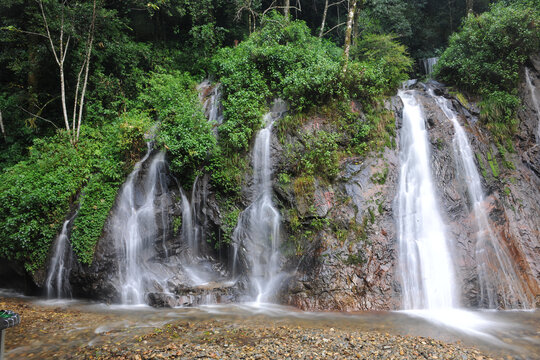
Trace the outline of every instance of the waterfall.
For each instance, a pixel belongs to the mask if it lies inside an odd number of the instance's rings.
[[[233,235],[233,245],[236,255],[240,249],[244,252],[250,273],[250,282],[257,294],[257,302],[270,300],[284,275],[280,271],[281,265],[279,248],[281,239],[280,228],[280,213],[275,207],[272,200],[272,184],[271,142],[272,128],[275,121],[281,117],[286,110],[286,104],[280,100],[276,100],[270,112],[264,116],[265,128],[259,131],[256,137],[253,152],[253,180],[254,184],[253,201],[241,214]]]
[[[422,62],[426,76],[430,76],[433,71],[435,64],[438,62],[439,58],[437,57],[430,57],[432,58],[427,58],[422,60]]]
[[[433,310],[455,308],[457,304],[457,295],[454,270],[444,226],[438,207],[431,171],[428,136],[425,117],[413,91],[400,90],[397,95],[403,100],[403,126],[401,131],[400,158],[401,163],[398,196],[398,231],[401,262],[403,305],[404,309],[426,309]]]
[[[536,133],[536,143],[540,145],[540,108],[536,94],[536,88],[533,84],[531,77],[529,68],[525,67],[525,73],[526,83],[531,94],[533,105],[535,109],[538,120],[538,123]]]
[[[112,220],[112,235],[115,240],[115,245],[117,253],[119,277],[119,287],[122,304],[144,304],[145,294],[150,286],[165,288],[162,282],[166,280],[153,265],[158,255],[154,244],[159,235],[156,219],[157,205],[163,208],[158,197],[166,188],[164,181],[165,156],[163,151],[151,156],[152,148],[149,143],[147,152],[143,159],[135,165],[134,169],[122,187],[117,202],[117,208]],[[141,174],[141,169],[145,166],[149,162],[145,173]]]
[[[221,125],[224,119],[223,112],[223,108],[221,103],[222,93],[221,88],[221,84],[212,85],[209,80],[205,80],[196,87],[199,93],[199,99],[203,106],[204,112],[206,117],[208,121],[215,124],[214,131],[215,136],[218,136],[217,126]]]
[[[45,284],[47,292],[47,297],[51,298],[55,297],[60,298],[70,298],[72,294],[69,279],[69,273],[71,269],[72,261],[72,250],[70,245],[68,236],[70,223],[72,222],[76,215],[76,214],[64,222],[61,232],[58,237],[57,237],[53,255],[52,255]]]
[[[459,123],[456,114],[452,109],[452,105],[449,100],[441,96],[436,96],[431,89],[429,92],[434,98],[446,117],[452,122],[455,132],[453,143],[454,158],[457,164],[458,174],[462,176],[462,181],[467,184],[470,205],[476,224],[476,257],[480,294],[479,305],[497,309],[501,301],[503,308],[532,308],[532,299],[530,299],[520,278],[507,248],[500,238],[494,232],[490,224],[486,210],[487,206],[481,184],[481,180],[477,169],[473,152],[465,132]]]

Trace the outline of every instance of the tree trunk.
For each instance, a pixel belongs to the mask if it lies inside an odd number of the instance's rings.
[[[289,19],[290,9],[290,0],[284,0],[284,15],[287,21]]]
[[[346,72],[349,58],[350,47],[351,43],[352,28],[353,28],[355,14],[356,12],[357,0],[352,0],[350,4],[347,21],[347,26],[345,35],[344,52],[344,63],[343,72]]]
[[[5,141],[7,142],[7,138],[5,130],[3,121],[1,109],[0,111],[0,128],[3,135]]]
[[[468,14],[472,14],[473,13],[473,9],[474,1],[472,0],[466,0],[466,4],[467,12]]]
[[[323,35],[324,29],[326,20],[328,8],[328,0],[325,1],[325,6],[324,8],[322,22],[321,21],[321,26],[319,34],[320,39]]]

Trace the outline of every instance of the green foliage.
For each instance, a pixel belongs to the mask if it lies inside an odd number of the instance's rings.
[[[396,37],[391,35],[365,34],[351,49],[351,58],[359,61],[360,71],[366,72],[366,77],[371,87],[378,87],[383,94],[392,94],[401,83],[409,78],[408,74],[412,68],[413,61],[408,55],[404,46],[395,41]],[[375,93],[375,88],[371,92]],[[361,84],[362,82],[356,82]]]
[[[124,162],[130,162],[134,156],[117,145],[136,139],[132,132],[123,130],[120,125],[128,120],[124,119],[118,123],[108,125],[100,130],[83,127],[80,141],[76,148],[70,145],[63,130],[53,137],[36,140],[30,150],[29,157],[8,169],[0,176],[0,224],[4,230],[0,235],[1,257],[21,261],[29,271],[34,271],[44,264],[51,244],[60,229],[71,205],[79,198],[80,207],[71,238],[73,249],[82,262],[90,264],[93,254],[93,249],[101,233],[103,225],[113,203],[117,190],[125,175],[127,167]],[[136,121],[132,126],[143,131],[142,125]],[[130,148],[139,153],[141,149]]]
[[[205,117],[195,87],[195,83],[189,75],[176,72],[170,73],[153,73],[148,80],[147,86],[140,98],[160,120],[160,128],[157,143],[166,148],[170,155],[170,169],[184,178],[193,180],[195,170],[200,169],[208,158],[208,154],[215,146],[215,138],[212,133],[210,124]]]
[[[386,182],[389,170],[390,169],[386,166],[381,172],[378,172],[372,175],[370,179],[371,179],[372,182],[382,185]]]
[[[232,240],[233,233],[238,221],[241,211],[230,197],[226,199],[221,199],[220,204],[220,208],[222,211],[222,216],[223,222],[221,226],[222,231],[218,240],[214,241],[214,245],[217,250],[225,244],[227,245],[231,244]]]
[[[320,130],[313,132],[306,132],[303,134],[302,141],[304,148],[295,153],[297,157],[295,164],[298,173],[312,175],[325,176],[330,179],[334,178],[339,172],[338,142],[342,135],[337,133]]]
[[[519,97],[504,91],[494,91],[485,94],[482,100],[479,104],[481,110],[480,117],[495,137],[499,142],[511,136],[517,129],[518,122],[516,116],[516,112],[521,103]]]
[[[468,16],[464,21],[460,30],[451,36],[449,46],[442,55],[436,67],[435,76],[442,80],[456,85],[461,89],[481,94],[494,91],[513,91],[519,79],[519,70],[529,55],[540,50],[540,10],[517,4],[506,6],[501,2],[493,6],[490,11],[478,16]]]
[[[484,98],[480,104],[482,119],[492,131],[497,141],[503,141],[516,131],[517,126],[516,111],[520,103],[517,95],[516,86],[519,80],[519,72],[529,55],[540,51],[540,9],[527,2],[514,2],[510,4],[501,2],[492,6],[489,11],[479,16],[470,15],[464,20],[460,31],[451,36],[449,46],[442,55],[436,67],[434,76],[441,80],[455,85],[461,89],[480,95]]]
[[[490,167],[493,175],[495,178],[499,177],[499,167],[497,161],[490,151],[488,151],[487,156],[487,160]]]

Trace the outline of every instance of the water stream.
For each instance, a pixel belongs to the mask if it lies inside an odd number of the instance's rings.
[[[53,255],[52,255],[45,284],[46,292],[48,298],[71,298],[72,294],[71,287],[69,280],[69,273],[71,269],[72,261],[72,250],[69,241],[69,226],[76,216],[76,212],[74,215],[64,222],[61,232],[57,237]]]
[[[525,67],[525,75],[526,83],[531,94],[531,96],[534,108],[536,112],[536,115],[538,119],[538,123],[536,131],[536,143],[540,145],[540,107],[536,93],[536,87],[535,87],[531,78],[530,72],[529,68]]]
[[[245,259],[248,264],[250,278],[250,282],[256,293],[256,301],[270,301],[281,281],[284,275],[281,271],[281,257],[279,249],[281,241],[280,226],[280,213],[273,203],[272,198],[272,182],[271,143],[272,129],[274,122],[282,116],[286,110],[286,104],[282,101],[276,100],[270,112],[264,116],[265,127],[257,133],[253,150],[253,180],[254,184],[253,201],[241,214],[233,234],[233,244],[236,255],[240,251],[245,255]]]
[[[165,156],[162,151],[152,155],[152,148],[149,143],[147,152],[143,159],[138,163],[123,185],[117,200],[117,208],[112,219],[113,225],[113,236],[117,253],[119,276],[118,288],[121,296],[122,304],[145,304],[145,294],[148,288],[166,280],[154,264],[157,260],[157,253],[154,243],[159,234],[156,219],[157,209],[165,207],[157,198],[157,194],[162,192],[165,187],[163,174],[165,167]],[[147,160],[149,162],[145,174],[140,173]],[[161,287],[165,288],[164,283]]]
[[[533,308],[532,296],[527,291],[517,271],[507,248],[500,237],[493,230],[488,218],[488,214],[486,210],[489,206],[486,202],[475,160],[467,135],[460,124],[449,100],[441,96],[436,96],[431,89],[430,94],[448,119],[452,122],[455,132],[453,142],[454,157],[461,180],[467,185],[470,204],[470,209],[473,214],[476,224],[476,250],[475,254],[480,291],[479,307],[496,309],[501,306],[506,309],[522,308],[527,309]]]
[[[429,77],[432,73],[434,69],[434,67],[438,61],[440,59],[437,57],[430,57],[432,58],[427,58],[422,60],[422,62],[424,69],[425,75],[427,75]]]
[[[402,283],[403,308],[407,310],[418,309],[438,310],[457,308],[457,288],[455,284],[455,274],[444,224],[440,214],[431,172],[429,144],[425,116],[413,90],[401,90],[397,93],[403,102],[403,126],[401,131],[400,160],[401,164],[398,197],[398,229]]]

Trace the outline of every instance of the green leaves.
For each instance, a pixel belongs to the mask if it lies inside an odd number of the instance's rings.
[[[436,67],[435,76],[443,81],[454,84],[460,88],[478,94],[494,91],[513,91],[519,79],[519,70],[529,55],[540,50],[540,10],[517,4],[505,6],[502,2],[493,6],[490,11],[478,16],[471,15],[466,18],[460,31],[451,36],[449,46],[442,55]]]
[[[451,36],[449,46],[442,55],[436,67],[435,76],[441,80],[455,85],[459,88],[482,96],[481,109],[481,117],[499,142],[514,133],[517,126],[516,112],[520,102],[516,94],[516,86],[519,80],[520,69],[529,55],[540,50],[540,12],[538,8],[525,3],[515,3],[508,5],[502,2],[492,6],[490,11],[478,16],[471,15],[466,18],[460,31]]]
[[[178,72],[170,73],[153,73],[148,82],[147,87],[140,97],[145,103],[147,107],[152,109],[160,121],[160,128],[157,143],[166,149],[170,155],[170,167],[172,171],[184,178],[193,180],[196,170],[200,169],[209,157],[209,152],[214,149],[216,142],[211,130],[212,126],[205,117],[195,87],[195,82],[189,75]]]
[[[65,132],[61,131],[52,137],[34,140],[33,146],[29,148],[28,158],[7,169],[0,177],[0,225],[3,230],[0,234],[0,256],[9,259],[17,259],[24,263],[27,270],[33,272],[44,264],[51,245],[68,213],[78,199],[80,207],[78,215],[75,220],[71,241],[75,253],[83,263],[90,263],[93,256],[93,249],[100,236],[106,218],[114,202],[116,193],[126,174],[130,169],[129,165],[141,150],[140,144],[144,144],[143,135],[148,128],[148,123],[144,117],[130,116],[126,115],[116,122],[98,129],[83,127],[80,141],[75,148],[67,141]]]

